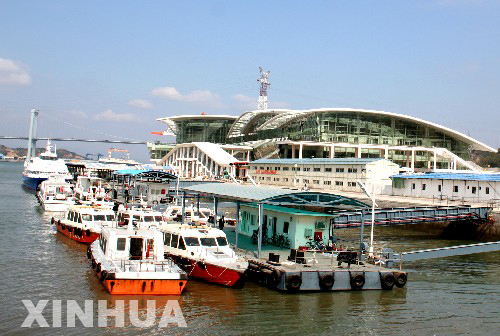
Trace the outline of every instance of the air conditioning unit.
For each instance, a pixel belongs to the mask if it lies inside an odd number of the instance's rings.
[[[315,225],[315,229],[326,229],[326,223],[321,221],[316,221]]]

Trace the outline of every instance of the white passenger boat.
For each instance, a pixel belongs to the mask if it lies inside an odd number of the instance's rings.
[[[82,175],[77,177],[75,188],[75,201],[78,203],[88,205],[96,204],[102,207],[113,207],[114,204],[110,197],[107,194],[105,189],[103,185],[103,179],[99,178],[99,177],[90,174],[86,175]]]
[[[189,206],[184,208],[184,223],[195,222],[206,224],[208,223],[210,216],[214,216],[212,210],[208,208],[202,208],[198,211],[197,207]],[[178,222],[182,221],[182,206],[173,205],[166,208],[165,214],[168,220],[178,221]]]
[[[44,210],[58,212],[66,211],[72,203],[74,205],[73,191],[72,184],[66,181],[65,176],[54,175],[50,175],[47,180],[43,181],[40,185],[37,193],[37,197]]]
[[[25,168],[22,174],[23,183],[28,189],[37,190],[41,182],[48,179],[49,175],[60,175],[67,179],[73,179],[63,159],[58,159],[56,151],[52,152],[52,147],[50,141],[47,141],[45,152],[41,153],[39,157],[35,157],[30,161],[26,161],[24,165]]]
[[[225,233],[221,230],[203,225],[189,225],[170,224],[159,229],[164,233],[165,255],[171,257],[188,273],[189,276],[222,285],[226,286],[239,288],[243,286],[245,280],[244,273],[248,266],[247,260],[237,255],[228,243]]]
[[[118,226],[124,226],[128,224],[129,219],[132,219],[133,226],[140,228],[158,228],[163,225],[167,225],[167,218],[162,212],[156,211],[151,208],[147,207],[128,207],[126,208],[121,208],[118,210],[117,217]]]
[[[88,247],[87,255],[91,260],[97,276],[109,293],[113,294],[154,295],[180,295],[187,284],[187,274],[182,270],[170,259],[165,259],[162,233],[156,230],[148,229],[134,229],[129,221],[126,228],[104,228],[100,238]]]
[[[72,205],[65,214],[64,218],[60,219],[55,217],[52,218],[52,223],[56,225],[58,232],[59,232],[75,241],[82,243],[89,244],[99,238],[103,227],[112,227],[114,225],[114,219],[115,215],[112,209],[95,206],[77,205]]]

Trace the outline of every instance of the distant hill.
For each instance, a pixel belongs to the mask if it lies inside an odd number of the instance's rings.
[[[6,156],[18,157],[22,157],[27,155],[27,148],[12,148],[2,145],[0,145],[0,153]],[[66,159],[84,159],[84,157],[76,153],[60,148],[58,148],[57,151],[58,157]],[[44,151],[45,151],[45,148],[37,148],[36,153],[36,155],[38,155]]]
[[[472,154],[472,161],[484,168],[499,168],[500,166],[500,149],[495,153],[480,151],[473,151]]]

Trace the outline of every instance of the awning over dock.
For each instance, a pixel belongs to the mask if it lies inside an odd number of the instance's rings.
[[[182,189],[188,193],[191,193],[228,199],[243,202],[252,202],[286,206],[307,206],[326,207],[351,206],[357,208],[365,208],[370,206],[355,199],[333,194],[317,192],[274,188],[260,187],[223,183],[207,183],[207,184],[191,186]]]

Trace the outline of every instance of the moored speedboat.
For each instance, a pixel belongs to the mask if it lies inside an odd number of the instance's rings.
[[[75,188],[75,201],[80,204],[89,205],[96,204],[102,207],[113,207],[114,203],[107,194],[105,189],[103,185],[103,181],[100,177],[89,175],[82,175],[77,177]]]
[[[72,185],[66,181],[65,176],[54,175],[50,175],[47,180],[43,181],[40,185],[37,193],[37,197],[44,210],[49,211],[59,212],[66,211],[72,203],[74,204],[73,196],[73,192]]]
[[[45,152],[41,153],[39,157],[35,157],[32,161],[25,161],[25,168],[22,174],[23,183],[28,189],[37,190],[41,182],[47,180],[49,176],[54,174],[64,176],[65,179],[70,179],[72,178],[66,165],[64,160],[58,158],[56,152],[52,152],[52,147],[50,141],[47,141]]]
[[[89,244],[98,239],[101,233],[102,227],[109,227],[113,226],[114,217],[114,213],[110,208],[105,208],[81,205],[72,205],[65,214],[64,218],[60,219],[53,217],[52,221],[56,226],[58,231],[64,235],[78,242],[82,243]]]
[[[237,255],[233,249],[228,244],[225,233],[221,230],[203,225],[183,225],[169,224],[160,228],[164,235],[165,252],[166,256],[172,257],[187,273],[191,277],[225,286],[239,288],[243,287],[245,279],[244,273],[248,266],[247,261]]]
[[[182,270],[170,259],[165,259],[164,255],[163,238],[161,232],[151,229],[133,229],[131,224],[127,224],[127,228],[104,228],[99,239],[89,246],[87,255],[91,260],[97,276],[107,290],[111,294],[150,295],[180,295],[187,283],[187,274]]]

